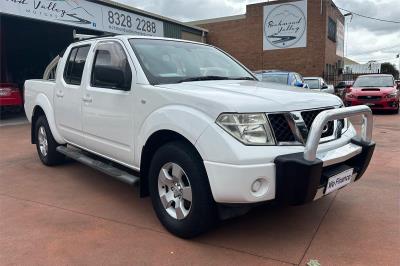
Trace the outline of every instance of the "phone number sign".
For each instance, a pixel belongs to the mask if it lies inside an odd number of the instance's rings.
[[[118,9],[110,8],[103,8],[103,26],[105,31],[116,33],[138,35],[152,36],[163,37],[164,35],[163,22],[161,21],[146,17],[141,16],[133,13],[123,11]]]

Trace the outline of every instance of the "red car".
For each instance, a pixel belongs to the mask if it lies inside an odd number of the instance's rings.
[[[368,105],[371,109],[382,110],[389,110],[395,112],[399,112],[399,104],[400,92],[398,87],[392,75],[378,74],[370,75],[359,76],[352,86],[346,90],[345,101],[347,106],[362,105]]]
[[[2,111],[7,110],[14,111],[18,111],[22,108],[23,102],[22,96],[20,91],[16,84],[8,83],[0,83],[0,110]]]

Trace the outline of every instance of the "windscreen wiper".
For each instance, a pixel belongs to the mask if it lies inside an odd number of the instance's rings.
[[[231,80],[256,80],[252,77],[236,77],[234,78],[228,78]]]
[[[229,80],[229,77],[219,76],[200,76],[198,77],[194,77],[183,79],[178,81],[178,83],[186,82],[197,81],[217,80]]]
[[[178,81],[178,83],[196,81],[200,81],[217,80],[254,80],[253,78],[249,77],[234,77],[234,78],[222,76],[201,76],[197,77],[193,77],[184,79]]]

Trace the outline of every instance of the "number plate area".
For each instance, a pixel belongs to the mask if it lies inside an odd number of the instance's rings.
[[[347,185],[352,182],[352,180],[354,169],[350,168],[332,176],[328,179],[324,194],[326,195],[343,187]]]

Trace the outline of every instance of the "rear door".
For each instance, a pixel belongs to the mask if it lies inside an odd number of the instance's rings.
[[[134,68],[123,43],[116,40],[99,41],[94,48],[93,58],[90,68],[91,73],[86,84],[83,95],[83,128],[85,133],[86,147],[90,150],[117,161],[128,164],[132,164],[133,160],[133,154],[134,138],[133,133],[134,95],[132,77],[132,70]]]
[[[84,140],[82,128],[82,80],[85,74],[84,71],[87,59],[88,53],[90,49],[90,44],[87,45],[82,45],[73,47],[70,49],[68,55],[66,52],[67,60],[63,72],[59,77],[56,84],[55,89],[54,104],[56,124],[61,134],[68,142],[79,145],[84,145]]]

